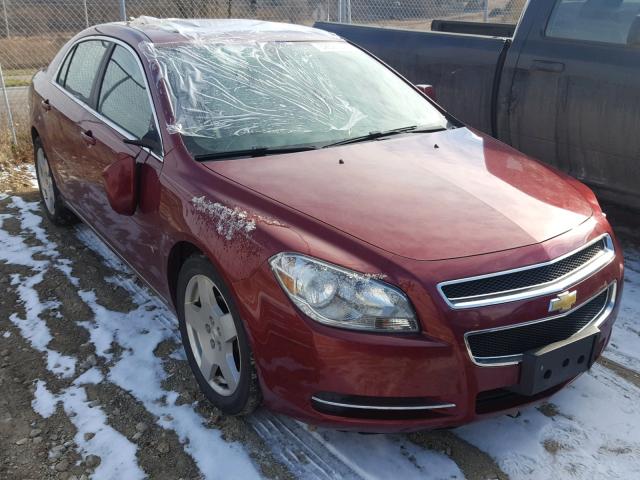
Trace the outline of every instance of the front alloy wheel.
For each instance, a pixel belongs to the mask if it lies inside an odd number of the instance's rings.
[[[186,328],[190,347],[201,374],[213,390],[224,396],[232,395],[237,389],[240,376],[241,362],[239,352],[238,337],[233,318],[228,306],[222,294],[210,278],[204,275],[194,275],[187,283],[184,309]]]
[[[178,315],[182,340],[190,366],[203,393],[212,403],[226,414],[235,415],[245,415],[250,413],[259,405],[261,398],[256,372],[246,332],[230,292],[217,272],[209,261],[203,255],[194,255],[187,259],[180,270],[177,287]]]

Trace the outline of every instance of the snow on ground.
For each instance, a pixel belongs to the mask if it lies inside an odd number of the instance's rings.
[[[455,463],[444,455],[431,451],[425,450],[407,441],[403,435],[361,435],[357,433],[348,433],[322,429],[313,433],[313,437],[319,440],[321,444],[340,459],[362,478],[392,478],[451,479],[464,478],[463,474]]]
[[[640,391],[637,387],[599,364],[550,400],[555,409],[526,408],[517,418],[503,416],[456,429],[455,434],[490,455],[512,479],[640,478]],[[158,298],[134,281],[133,275],[113,253],[85,226],[77,226],[75,232],[79,240],[103,257],[105,263],[119,273],[106,280],[129,291],[136,308],[126,313],[112,311],[97,303],[95,291],[78,289],[80,297],[93,313],[93,319],[81,319],[76,322],[88,331],[97,355],[108,361],[104,379],[128,391],[154,416],[161,427],[174,431],[206,478],[259,478],[259,473],[243,445],[223,440],[218,429],[208,427],[193,405],[175,403],[179,393],[166,390],[161,383],[166,376],[161,359],[153,351],[165,339],[178,340],[175,319]],[[284,417],[260,409],[248,421],[274,453],[298,478],[414,478],[427,479],[464,478],[460,469],[448,456],[414,444],[404,435],[361,435],[322,429],[316,430]],[[60,258],[56,245],[49,240],[37,203],[11,197],[12,205],[18,209],[20,229],[33,235],[37,241],[27,241],[8,227],[10,215],[0,215],[0,260],[23,266],[26,272],[11,278],[25,313],[15,312],[10,319],[32,347],[46,354],[48,370],[60,377],[74,377],[77,360],[50,349],[51,334],[42,318],[47,312],[56,312],[56,302],[40,299],[35,287],[50,268],[58,268],[77,287],[78,279],[73,277],[73,258]],[[42,380],[38,382],[32,407],[43,417],[51,416],[59,404],[77,428],[76,442],[81,456],[98,455],[103,459],[94,478],[142,478],[144,474],[136,460],[136,445],[113,429],[101,408],[88,402],[84,385],[103,381],[103,374],[94,368],[73,380],[72,385],[53,395]],[[627,251],[627,266],[624,296],[611,344],[605,355],[635,372],[640,372],[640,252],[632,248]],[[111,343],[120,345],[122,353],[114,360]],[[177,350],[171,357],[184,359],[183,350]],[[93,438],[85,439],[85,432],[97,433]],[[225,471],[218,467],[224,461]]]
[[[93,479],[115,479],[119,478],[135,480],[145,478],[145,474],[137,464],[136,455],[137,447],[124,436],[108,425],[106,416],[102,409],[87,400],[86,392],[82,386],[88,384],[96,384],[103,380],[103,376],[96,368],[87,371],[74,380],[73,384],[62,392],[56,395],[48,391],[44,382],[38,381],[33,407],[42,417],[47,418],[53,414],[58,403],[62,403],[65,412],[73,422],[77,430],[75,441],[79,447],[83,456],[92,455],[99,456],[102,460],[93,475]],[[117,451],[117,455],[112,454]]]
[[[640,424],[640,390],[596,364],[591,371],[552,398],[552,402],[560,412],[551,418],[534,408],[525,409],[518,418],[503,416],[456,429],[456,434],[490,454],[511,478],[524,479],[618,478],[623,479],[640,478]]]
[[[630,246],[625,251],[625,281],[622,301],[618,318],[615,324],[612,340],[606,352],[605,356],[639,373],[640,370],[640,251]]]
[[[246,479],[259,478],[258,471],[241,445],[223,440],[218,430],[205,427],[203,418],[199,417],[190,405],[174,405],[179,393],[163,390],[160,385],[165,376],[160,360],[152,352],[162,340],[175,337],[175,332],[157,319],[167,316],[167,312],[158,312],[158,301],[147,294],[137,309],[125,314],[109,311],[95,302],[95,292],[79,291],[80,296],[94,312],[95,320],[78,322],[88,329],[98,355],[110,358],[106,351],[114,340],[125,349],[121,357],[110,370],[108,379],[129,391],[157,416],[159,425],[176,431],[186,450],[191,454],[206,478],[227,478],[232,471],[231,477]],[[32,234],[41,244],[35,246],[27,244],[22,236],[9,233],[4,226],[10,215],[0,215],[0,260],[30,268],[30,274],[17,275],[12,280],[26,312],[25,319],[14,313],[11,320],[33,347],[47,355],[47,368],[53,373],[63,377],[73,376],[77,359],[63,355],[47,347],[53,338],[42,316],[46,310],[56,310],[55,302],[43,302],[34,287],[41,282],[48,268],[58,268],[66,275],[70,275],[72,262],[68,259],[60,259],[55,243],[50,241],[41,225],[42,217],[33,213],[40,208],[38,202],[26,202],[19,197],[12,197],[12,206],[20,210],[20,225],[23,232]],[[143,478],[144,474],[138,465],[135,454],[136,446],[106,424],[106,416],[98,409],[88,407],[83,384],[96,382],[101,379],[88,377],[86,372],[74,381],[73,386],[54,398],[43,383],[38,383],[34,408],[46,417],[52,413],[52,402],[62,401],[65,411],[78,429],[76,440],[83,458],[90,454],[101,456],[103,461],[95,472],[94,479]],[[89,430],[97,435],[89,441],[84,441],[84,434]],[[225,473],[214,467],[223,461],[227,468]],[[107,257],[113,265],[119,265],[111,257]],[[78,285],[77,279],[70,277],[73,284]],[[124,285],[134,282],[122,280]]]
[[[111,355],[106,352],[113,342],[121,346],[124,350],[119,360],[110,369],[108,376],[110,381],[133,394],[144,406],[148,411],[157,416],[159,426],[176,431],[181,442],[185,444],[185,449],[193,458],[202,472],[207,472],[206,478],[224,478],[217,466],[222,464],[238,478],[247,479],[260,477],[245,451],[239,444],[228,443],[221,438],[220,431],[208,428],[204,424],[204,419],[196,413],[191,405],[177,405],[178,393],[165,391],[160,383],[166,378],[161,359],[153,354],[160,341],[175,338],[175,332],[160,320],[167,314],[145,299],[137,309],[124,313],[110,311],[97,303],[94,292],[79,291],[80,297],[93,310],[95,317],[95,324],[83,323],[90,331],[91,340],[96,347],[96,354],[110,359]]]
[[[41,282],[47,269],[54,265],[58,256],[55,244],[49,241],[44,231],[40,225],[41,217],[33,212],[40,210],[37,203],[27,203],[18,197],[13,197],[13,203],[20,211],[19,219],[21,228],[32,233],[41,243],[37,245],[27,245],[21,236],[12,235],[5,230],[0,228],[0,261],[4,261],[29,268],[33,272],[31,276],[13,275],[10,283],[17,288],[18,295],[23,305],[25,312],[24,319],[17,313],[11,314],[10,319],[19,329],[21,333],[31,344],[37,350],[45,353],[47,357],[48,369],[54,373],[66,377],[73,375],[75,368],[75,360],[46,347],[52,339],[50,332],[41,316],[45,310],[56,309],[56,302],[41,302],[33,286]],[[0,215],[0,223],[9,220],[9,215]]]

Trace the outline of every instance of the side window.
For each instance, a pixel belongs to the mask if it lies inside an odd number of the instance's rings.
[[[640,41],[640,0],[558,0],[550,18],[546,32],[547,37],[600,42],[623,45],[638,45]]]
[[[144,138],[158,144],[157,148],[153,149],[155,153],[160,153],[158,133],[155,127],[153,113],[142,72],[138,63],[133,54],[117,44],[107,65],[98,100],[98,111],[107,118],[139,139]]]
[[[75,51],[75,45],[69,51],[63,62],[63,63],[58,72],[58,76],[57,76],[56,80],[59,85],[64,86],[65,84],[69,64],[72,58]]]
[[[66,64],[66,70],[64,78],[58,78],[58,82],[68,91],[82,101],[89,103],[91,95],[93,84],[96,77],[104,55],[109,47],[109,42],[98,40],[89,40],[77,44],[74,50],[68,55],[69,61],[66,58],[60,73],[62,74]]]

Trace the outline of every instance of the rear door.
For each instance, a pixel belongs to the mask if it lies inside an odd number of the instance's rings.
[[[640,207],[639,187],[640,177],[640,138],[637,134],[640,124],[640,0],[549,0],[536,4],[542,28],[532,28],[522,46],[512,87],[509,127],[512,145],[549,163],[554,164],[592,185],[606,189],[603,193],[615,196],[618,201],[634,197]]]
[[[81,125],[82,130],[91,134],[92,143],[85,151],[87,169],[83,177],[84,184],[90,192],[93,226],[135,269],[145,272],[145,277],[153,282],[159,274],[160,263],[156,255],[162,236],[159,217],[160,175],[163,163],[163,153],[154,106],[143,69],[135,51],[125,44],[114,40],[114,45],[103,65],[95,95],[94,114],[84,120]],[[137,158],[140,176],[139,180],[139,207],[132,217],[117,214],[109,205],[102,172],[122,155],[130,155]],[[156,145],[152,148],[144,148],[124,143],[123,139],[138,140],[145,138]]]
[[[83,160],[87,145],[80,126],[90,115],[88,111],[99,70],[111,44],[105,40],[91,39],[79,41],[69,51],[52,81],[62,94],[46,98],[51,108],[47,115],[51,120],[47,128],[51,140],[49,156],[57,179],[58,186],[65,198],[75,208],[82,211],[86,194],[81,181],[86,164]]]

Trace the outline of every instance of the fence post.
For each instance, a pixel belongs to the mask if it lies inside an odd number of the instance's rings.
[[[12,141],[14,145],[17,145],[17,138],[11,110],[11,108],[2,69],[2,65],[0,63],[0,86],[2,87],[5,105],[6,106],[8,123],[11,130],[12,136]]]
[[[10,34],[8,17],[6,4],[6,0],[2,0],[3,8],[4,19],[6,34],[6,38],[10,38]]]
[[[88,28],[89,26],[88,11],[87,4],[87,0],[83,0],[84,13],[85,19],[85,27]]]
[[[127,18],[126,11],[126,0],[120,0],[119,3],[119,8],[120,12],[121,20],[126,22]]]
[[[338,5],[338,23],[351,23],[351,0],[339,0]]]
[[[485,23],[489,22],[488,21],[489,11],[489,0],[484,0],[484,5],[483,18]]]

